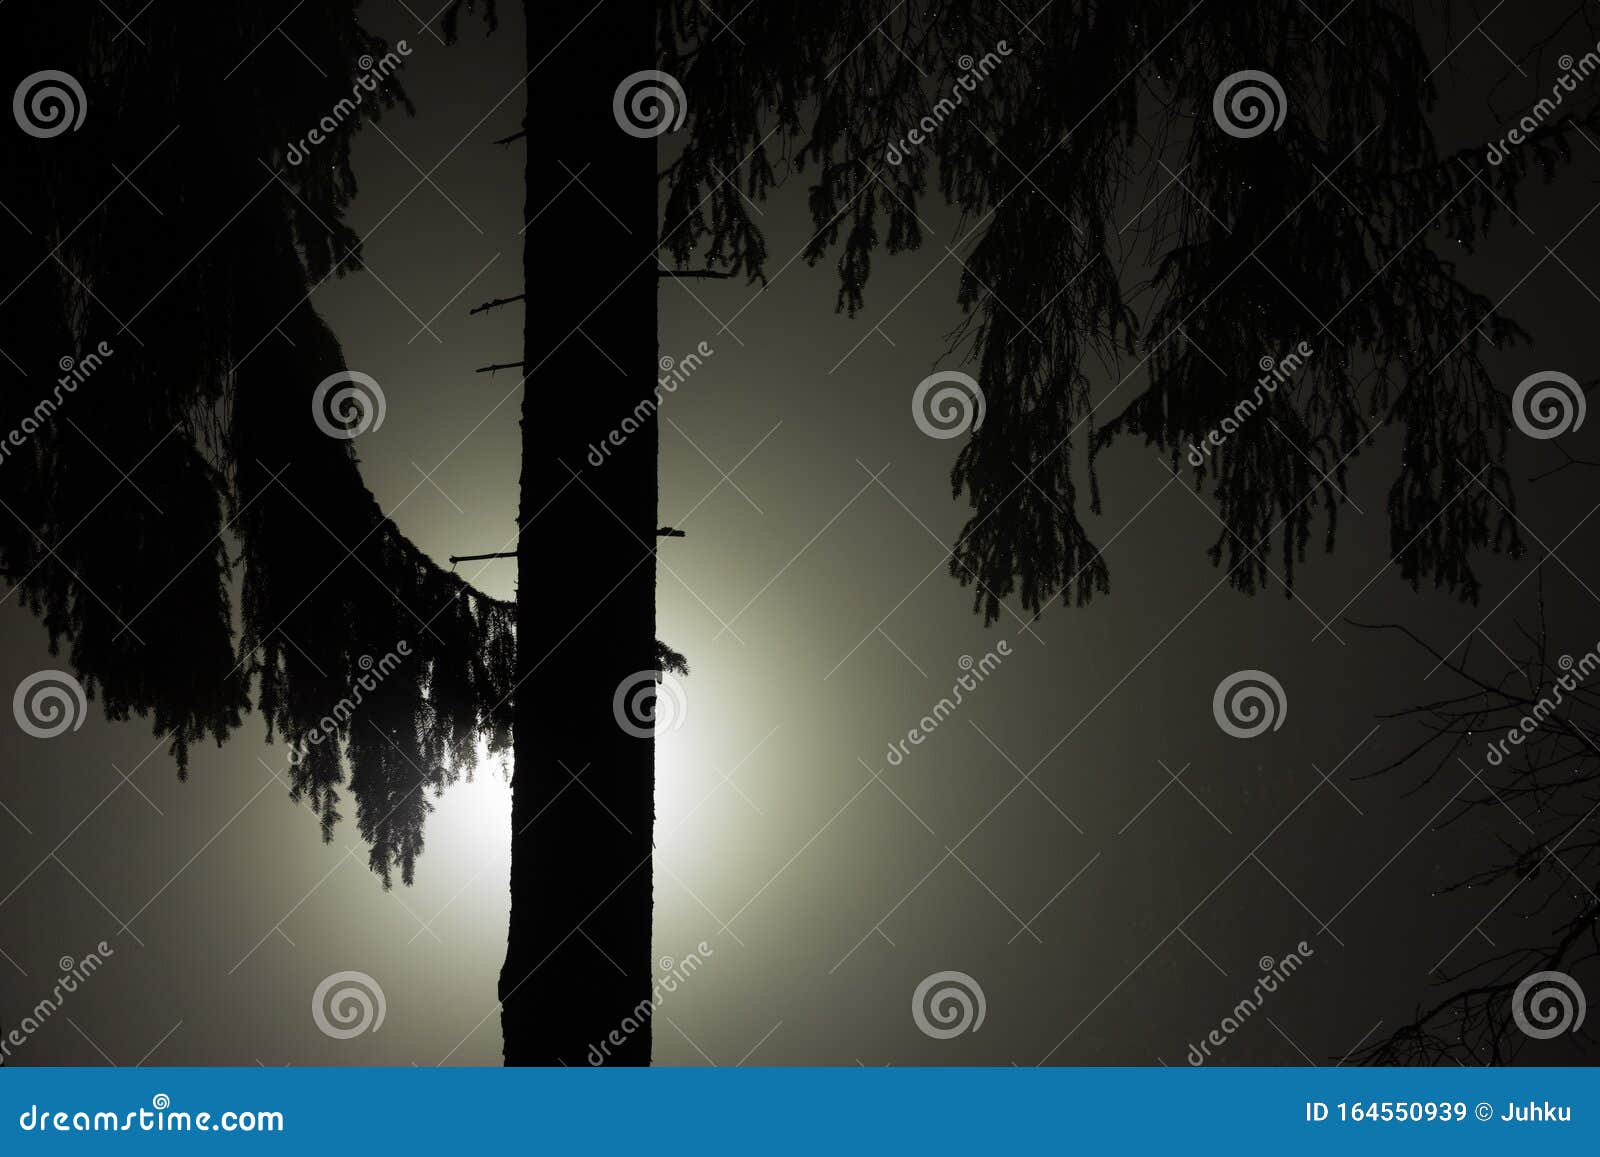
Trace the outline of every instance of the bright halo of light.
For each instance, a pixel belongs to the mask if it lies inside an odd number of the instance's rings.
[[[478,873],[479,884],[492,872],[507,873],[511,835],[511,812],[510,753],[502,757],[491,754],[480,737],[470,783],[464,776],[430,801],[435,809],[426,821],[426,850],[419,863],[424,871],[434,865],[463,881]]]

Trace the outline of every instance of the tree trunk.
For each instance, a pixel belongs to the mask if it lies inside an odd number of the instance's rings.
[[[526,305],[517,596],[518,644],[512,824],[510,932],[499,986],[506,1064],[649,1064],[651,1040],[654,741],[625,732],[614,716],[613,697],[621,684],[654,666],[654,559],[657,494],[657,427],[653,411],[595,467],[589,453],[652,395],[656,380],[656,141],[625,134],[612,115],[613,92],[624,77],[654,64],[654,12],[647,0],[526,3],[529,56],[524,270]]]

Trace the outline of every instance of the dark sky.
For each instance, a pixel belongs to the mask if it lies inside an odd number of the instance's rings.
[[[945,360],[945,336],[958,322],[955,214],[930,203],[924,248],[877,264],[863,315],[835,314],[833,268],[792,259],[810,237],[802,174],[761,208],[772,283],[663,283],[660,352],[678,359],[704,341],[715,351],[662,409],[661,520],[689,532],[661,549],[658,633],[690,658],[684,725],[659,739],[655,955],[677,961],[706,941],[706,964],[657,1013],[655,1059],[662,1064],[1175,1064],[1252,989],[1260,962],[1309,944],[1305,965],[1222,1050],[1218,1063],[1325,1063],[1397,1025],[1430,996],[1431,972],[1525,937],[1520,905],[1499,889],[1435,895],[1498,849],[1488,816],[1435,831],[1468,772],[1362,778],[1417,742],[1416,724],[1382,716],[1439,695],[1445,677],[1413,646],[1341,620],[1400,621],[1443,648],[1470,637],[1510,648],[1532,611],[1530,562],[1560,542],[1544,589],[1562,650],[1581,655],[1599,640],[1593,476],[1574,471],[1527,482],[1560,460],[1550,446],[1512,438],[1529,561],[1484,560],[1479,606],[1403,584],[1390,559],[1385,497],[1399,454],[1391,436],[1360,456],[1334,555],[1315,540],[1292,599],[1235,593],[1205,556],[1218,524],[1153,449],[1126,439],[1100,462],[1105,511],[1088,522],[1113,571],[1111,596],[986,628],[941,562],[967,517],[947,481],[959,443],[926,438],[911,420],[911,390]],[[42,1064],[498,1064],[500,1041],[494,994],[506,929],[509,788],[493,762],[438,801],[414,887],[383,891],[350,824],[328,846],[277,780],[285,755],[250,725],[224,748],[196,750],[186,785],[149,726],[99,719],[48,743],[1,728],[0,1017],[8,1024],[50,990],[58,960],[110,942],[116,956],[14,1060]],[[413,48],[403,74],[418,111],[363,128],[353,157],[362,191],[350,214],[372,270],[324,285],[312,299],[342,340],[350,367],[375,376],[387,395],[386,424],[358,441],[364,477],[403,530],[434,557],[509,549],[516,501],[518,375],[472,370],[520,356],[520,311],[468,318],[470,305],[520,291],[522,146],[494,146],[522,117],[520,5],[504,5],[502,30],[445,47],[396,0],[373,0],[368,26]],[[1537,369],[1592,378],[1600,244],[1596,147],[1522,202],[1464,269],[1472,285],[1532,331],[1535,344],[1492,356],[1505,391]],[[1543,4],[1464,10],[1429,35],[1450,60],[1439,72],[1441,147],[1486,142],[1550,85],[1556,53],[1591,49],[1577,25],[1516,75]],[[1289,701],[1284,727],[1253,742],[1230,739],[1212,720],[1212,689],[1247,667],[1275,673]],[[330,1040],[309,1015],[317,982],[342,969],[370,973],[386,994],[381,1031]],[[943,1041],[919,1032],[909,1013],[918,982],[946,969],[974,977],[987,1001],[982,1029]],[[1005,641],[1012,652],[951,719],[896,767],[885,754],[975,660]],[[39,623],[8,600],[3,687],[52,662]],[[511,594],[513,562],[464,567],[487,592]],[[1594,421],[1561,443],[1579,457],[1598,458]],[[1092,390],[1115,413],[1114,378],[1098,377]],[[561,228],[559,200],[530,232]]]

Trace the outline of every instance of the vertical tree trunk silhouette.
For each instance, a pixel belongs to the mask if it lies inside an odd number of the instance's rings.
[[[654,67],[654,13],[647,0],[614,0],[596,10],[590,0],[525,5],[529,56],[524,264],[526,306],[517,591],[518,643],[508,952],[499,983],[507,1064],[649,1063],[650,1021],[634,1012],[652,993],[653,740],[628,735],[613,716],[613,692],[629,677],[654,667],[654,556],[657,497],[657,427],[653,414],[597,468],[586,461],[589,450],[651,394],[656,380],[656,153],[654,140],[625,135],[612,115],[612,94],[623,76]],[[627,1038],[620,1046],[606,1039],[613,1029]]]

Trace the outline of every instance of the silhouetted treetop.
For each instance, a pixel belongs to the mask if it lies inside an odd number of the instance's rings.
[[[951,485],[973,508],[950,563],[989,621],[1012,596],[1031,609],[1108,590],[1109,570],[1082,517],[1101,508],[1094,459],[1121,435],[1140,435],[1179,470],[1225,421],[1237,427],[1190,468],[1224,524],[1211,551],[1241,590],[1293,579],[1320,510],[1330,547],[1349,466],[1378,428],[1398,426],[1400,462],[1386,505],[1401,573],[1474,598],[1478,551],[1521,550],[1500,465],[1508,408],[1481,355],[1521,336],[1438,250],[1476,244],[1533,171],[1549,172],[1597,117],[1592,99],[1552,122],[1497,167],[1439,150],[1429,126],[1433,70],[1405,3],[1350,4],[1328,30],[1309,7],[1150,1],[1137,9],[1059,0],[1023,23],[1006,3],[752,5],[727,17],[693,0],[657,5],[658,65],[684,89],[688,122],[663,140],[661,256],[668,265],[736,273],[757,284],[775,271],[751,204],[803,173],[814,234],[794,260],[836,260],[839,310],[863,310],[874,256],[938,245],[958,277],[962,322],[941,365],[974,368],[987,414],[958,453]],[[322,280],[360,268],[360,242],[341,218],[357,188],[348,150],[363,120],[408,102],[392,72],[357,94],[353,85],[396,49],[362,28],[353,3],[249,5],[148,22],[136,38],[97,1],[1,7],[0,59],[20,78],[47,61],[83,86],[90,110],[78,130],[44,138],[0,133],[7,192],[0,259],[4,429],[31,429],[0,463],[0,568],[113,719],[148,714],[183,767],[194,741],[230,735],[255,694],[272,734],[306,753],[289,778],[331,831],[346,767],[376,871],[411,876],[428,795],[468,764],[478,742],[507,743],[513,666],[512,612],[421,555],[362,485],[351,442],[325,435],[310,418],[316,387],[347,367],[309,300]],[[1272,78],[1265,114],[1283,122],[1252,136],[1229,133],[1215,98],[1244,69]],[[1304,342],[1311,353],[1247,420],[1235,419],[1254,382]],[[958,211],[955,236],[934,234],[921,212],[935,195]],[[406,677],[362,682],[404,640]],[[444,12],[451,37],[463,6]]]
[[[45,59],[83,86],[89,111],[80,129],[50,138],[0,133],[12,230],[0,252],[0,279],[14,288],[1,306],[8,379],[0,422],[27,435],[0,464],[0,569],[111,719],[148,714],[184,770],[197,739],[226,740],[255,696],[269,731],[297,753],[286,780],[332,833],[346,769],[375,872],[410,880],[432,791],[471,766],[480,738],[493,750],[508,744],[514,648],[512,611],[431,562],[386,518],[361,480],[351,441],[324,433],[312,416],[317,386],[346,368],[337,343],[308,301],[320,280],[360,268],[359,242],[340,217],[356,189],[348,149],[361,119],[406,101],[392,75],[360,90],[360,116],[336,111],[392,50],[357,23],[353,4],[217,8],[200,19],[151,20],[135,38],[96,3],[0,12],[11,28],[0,41],[10,77]],[[307,145],[307,132],[321,124],[323,141]]]
[[[836,253],[840,311],[863,310],[874,256],[937,245],[959,272],[958,302],[967,314],[940,366],[974,365],[988,412],[957,458],[951,484],[974,507],[950,564],[991,622],[1011,595],[1033,611],[1056,596],[1081,602],[1108,588],[1109,571],[1080,515],[1101,508],[1094,458],[1122,434],[1140,435],[1175,469],[1250,396],[1264,370],[1307,342],[1305,364],[1190,471],[1224,523],[1210,553],[1242,591],[1293,578],[1320,511],[1330,549],[1350,465],[1380,428],[1398,426],[1401,460],[1387,500],[1392,545],[1404,577],[1476,598],[1475,553],[1520,549],[1509,481],[1500,466],[1509,408],[1480,355],[1524,335],[1461,279],[1452,252],[1478,243],[1528,175],[1564,160],[1574,131],[1597,122],[1593,97],[1494,169],[1477,149],[1446,155],[1430,131],[1434,71],[1406,2],[1346,5],[1328,28],[1309,5],[1153,2],[1137,9],[1060,0],[1023,22],[1009,6],[990,2],[754,5],[729,18],[691,0],[659,6],[660,67],[684,88],[689,118],[663,171],[665,256],[680,269],[704,264],[764,280],[770,257],[750,204],[805,171],[814,235],[802,253],[812,264]],[[1213,104],[1245,83],[1266,96],[1262,132],[1242,138]],[[922,207],[935,194],[959,212],[954,236],[933,233]],[[1266,74],[1282,92],[1237,77],[1244,69]]]

